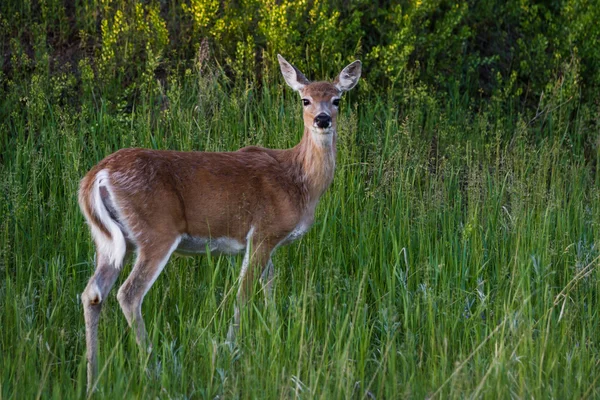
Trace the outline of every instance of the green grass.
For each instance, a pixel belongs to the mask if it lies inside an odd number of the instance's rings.
[[[600,177],[597,165],[586,160],[568,139],[584,128],[576,118],[565,120],[558,108],[531,123],[492,110],[467,118],[463,106],[449,101],[447,105],[421,98],[400,107],[377,97],[359,99],[351,93],[344,101],[339,132],[338,167],[334,183],[318,207],[315,225],[305,238],[277,251],[274,261],[277,272],[273,301],[267,304],[259,292],[243,312],[238,351],[231,353],[225,342],[234,302],[235,283],[242,259],[238,257],[173,257],[144,301],[143,313],[155,351],[153,359],[143,359],[112,291],[99,322],[100,358],[99,398],[380,398],[600,398],[600,273],[597,267],[600,254]],[[226,90],[219,87],[220,78],[191,79],[171,83],[168,108],[162,110],[153,97],[140,95],[131,112],[119,112],[92,93],[85,94],[78,109],[30,93],[26,106],[2,122],[0,188],[0,399],[85,397],[84,321],[79,297],[93,271],[93,245],[76,200],[77,183],[87,170],[112,151],[129,146],[191,150],[232,150],[251,144],[283,148],[298,143],[302,131],[299,101],[282,85],[265,89]],[[132,266],[127,265],[118,281],[122,282]]]

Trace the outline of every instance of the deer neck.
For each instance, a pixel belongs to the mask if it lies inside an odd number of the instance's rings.
[[[336,156],[336,131],[332,129],[331,133],[325,134],[314,132],[309,128],[305,127],[303,137],[300,143],[293,149],[296,154],[296,162],[300,170],[301,178],[307,190],[309,198],[307,203],[316,205],[316,203],[331,183],[334,176]]]

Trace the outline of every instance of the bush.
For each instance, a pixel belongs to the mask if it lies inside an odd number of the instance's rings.
[[[160,97],[168,74],[180,75],[200,61],[210,59],[224,71],[234,86],[262,85],[279,78],[275,54],[281,53],[291,60],[311,78],[333,78],[343,64],[360,57],[365,64],[360,93],[392,96],[402,103],[410,102],[405,85],[424,87],[441,100],[460,96],[463,106],[479,108],[498,98],[519,112],[536,112],[542,95],[552,90],[575,63],[580,76],[574,89],[585,102],[595,101],[600,84],[600,27],[594,22],[600,20],[600,9],[586,0],[561,0],[540,3],[530,0],[460,1],[433,0],[389,2],[326,0],[223,0],[196,0],[138,3],[119,0],[85,3],[74,7],[67,1],[49,0],[20,2],[9,0],[0,5],[2,91],[10,91],[29,79],[31,73],[45,75],[68,72],[76,75],[84,92],[90,93],[90,66],[95,90],[110,104],[129,110],[137,94],[144,91]]]

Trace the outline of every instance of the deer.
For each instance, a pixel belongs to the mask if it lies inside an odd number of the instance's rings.
[[[244,254],[239,278],[233,318],[228,333],[228,340],[233,341],[240,325],[240,308],[247,302],[258,277],[269,297],[275,272],[271,258],[276,249],[302,237],[314,222],[316,205],[332,182],[336,163],[337,118],[340,99],[343,93],[355,87],[360,77],[362,65],[359,59],[346,66],[332,82],[322,81],[310,82],[302,72],[278,54],[280,69],[286,83],[301,96],[303,111],[304,132],[301,140],[294,148],[280,150],[251,146],[230,152],[179,151],[126,148],[109,155],[90,170],[80,182],[78,201],[95,243],[95,270],[81,296],[86,330],[87,390],[93,390],[97,376],[98,328],[101,308],[117,278],[127,255],[136,252],[131,272],[118,290],[117,299],[140,348],[150,350],[141,309],[144,298],[161,273],[173,253],[188,255],[210,252],[217,254]]]

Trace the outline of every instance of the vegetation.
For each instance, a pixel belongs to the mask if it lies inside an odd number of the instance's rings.
[[[405,2],[273,1],[74,2],[47,1],[1,2],[0,147],[0,398],[85,398],[84,324],[79,296],[93,270],[93,246],[75,197],[80,177],[104,156],[122,147],[223,151],[253,144],[281,149],[298,143],[302,131],[301,104],[278,75],[274,55],[279,52],[314,78],[329,77],[357,56],[364,60],[364,80],[342,100],[336,179],[318,207],[315,225],[307,236],[275,253],[277,274],[273,301],[267,303],[259,291],[243,314],[238,349],[232,353],[225,343],[241,261],[239,257],[174,257],[144,301],[143,311],[155,352],[150,360],[141,355],[112,292],[101,317],[99,398],[399,398],[526,398],[600,398],[600,243],[599,86],[598,8],[593,2],[570,0],[539,4],[528,1],[450,3],[442,1]]]

